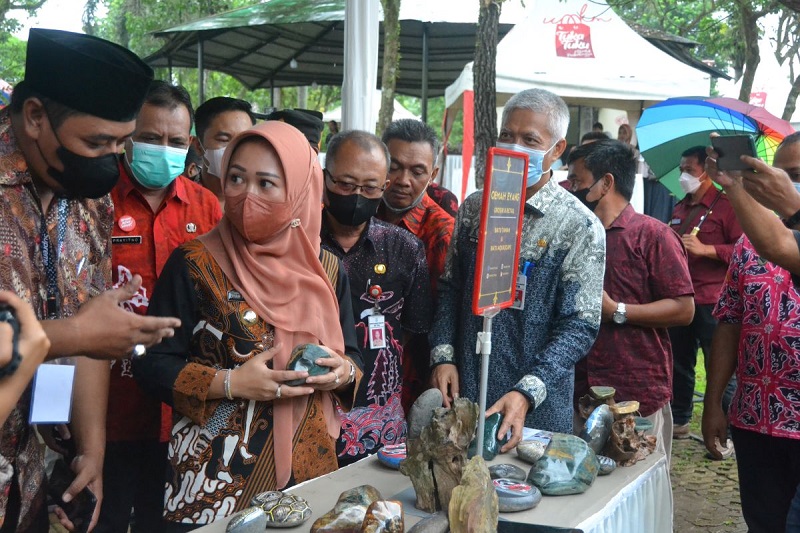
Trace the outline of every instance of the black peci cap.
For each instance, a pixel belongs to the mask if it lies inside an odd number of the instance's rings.
[[[126,122],[134,119],[142,104],[153,77],[153,70],[136,55],[127,49],[114,43],[96,37],[64,31],[47,29],[30,29],[27,49],[25,78],[23,82],[30,90],[75,110],[105,119],[120,122]]]
[[[324,128],[324,124],[322,120],[323,114],[317,111],[296,108],[294,109],[287,109],[273,112],[267,116],[267,120],[279,120],[295,127],[303,133],[311,145],[317,147],[321,139],[321,134]]]

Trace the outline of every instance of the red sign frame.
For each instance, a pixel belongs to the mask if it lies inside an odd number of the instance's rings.
[[[473,297],[472,310],[475,315],[482,315],[490,310],[499,310],[509,307],[513,304],[516,288],[520,250],[520,242],[524,210],[528,163],[528,154],[494,147],[488,151],[478,239],[475,275],[473,285]],[[494,163],[498,160],[505,161],[506,169],[497,168]],[[509,183],[508,179],[519,180],[519,190],[515,187],[515,182]],[[513,196],[519,191],[519,203]],[[502,172],[504,180],[499,179]],[[513,251],[513,260],[509,251]],[[493,232],[489,231],[491,225]]]

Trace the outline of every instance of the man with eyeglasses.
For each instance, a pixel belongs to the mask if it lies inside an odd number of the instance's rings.
[[[424,246],[418,238],[401,228],[374,218],[386,187],[390,157],[385,145],[375,136],[366,132],[353,130],[340,133],[333,137],[328,147],[324,177],[322,245],[341,259],[349,277],[358,342],[364,361],[364,375],[352,410],[342,414],[342,430],[337,449],[340,467],[376,452],[383,446],[402,442],[406,434],[406,423],[401,401],[403,386],[402,361],[404,346],[427,334],[433,315],[430,281]]]

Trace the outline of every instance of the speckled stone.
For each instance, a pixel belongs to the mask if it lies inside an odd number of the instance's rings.
[[[523,440],[517,445],[516,450],[518,457],[522,460],[531,464],[535,464],[544,454],[547,444],[539,440]]]
[[[589,390],[590,395],[597,400],[609,400],[614,398],[615,394],[615,388],[608,386],[592,386]]]
[[[443,406],[443,397],[441,391],[437,388],[432,388],[425,391],[419,396],[410,409],[408,419],[408,438],[409,440],[418,438],[425,427],[429,425],[433,418],[434,410]]]
[[[314,522],[311,528],[311,533],[327,533],[360,531],[369,506],[374,502],[382,499],[380,492],[370,485],[363,485],[348,490],[341,493],[334,508]]]
[[[489,471],[490,475],[493,480],[504,478],[519,481],[525,481],[527,474],[522,468],[512,464],[499,464],[497,465],[489,466]]]
[[[501,413],[496,413],[486,418],[484,428],[484,438],[482,455],[485,461],[490,461],[494,459],[503,445],[508,442],[508,437],[504,436],[502,440],[497,440],[497,434],[503,419]],[[471,443],[468,452],[468,458],[477,455],[477,437]]]
[[[371,504],[367,510],[361,529],[361,533],[405,533],[403,508],[401,502],[393,500],[379,500]]]
[[[378,459],[380,463],[388,467],[396,470],[399,469],[401,462],[405,460],[407,456],[406,445],[407,444],[403,443],[402,444],[388,445],[380,449],[377,453]]]
[[[584,427],[580,433],[580,437],[587,442],[594,452],[598,454],[602,451],[611,433],[614,417],[608,405],[603,404],[598,406],[594,409],[585,423]]]
[[[226,527],[226,533],[263,533],[267,526],[267,517],[264,511],[259,507],[249,507],[233,515]]]
[[[530,484],[511,479],[495,479],[493,482],[498,496],[500,512],[516,512],[530,509],[538,505],[542,498],[541,492],[534,486]]]
[[[293,349],[286,367],[287,370],[300,371],[307,371],[310,376],[316,376],[324,374],[330,371],[330,367],[321,366],[317,365],[315,361],[321,358],[327,358],[331,356],[322,348],[318,345],[310,344],[302,344],[297,346]],[[287,381],[286,384],[290,386],[298,386],[305,383],[305,378]]]
[[[595,480],[599,469],[599,463],[595,453],[584,440],[576,436],[558,433],[553,433],[550,444],[544,454],[530,470],[527,481],[538,487],[544,495],[558,495],[579,494],[587,490]]]
[[[449,533],[449,520],[447,514],[440,511],[416,523],[407,533]]]
[[[277,528],[294,527],[305,522],[311,517],[312,511],[307,501],[301,497],[293,494],[287,494],[280,491],[271,491],[257,494],[251,502],[252,506],[260,507],[265,513],[267,517],[267,528]]]
[[[597,457],[599,464],[599,468],[598,475],[608,475],[616,469],[617,465],[616,461],[606,456],[598,455]]]

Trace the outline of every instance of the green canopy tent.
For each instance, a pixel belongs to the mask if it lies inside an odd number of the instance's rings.
[[[250,89],[310,85],[342,85],[344,57],[344,26],[345,0],[271,0],[264,3],[234,10],[154,33],[167,40],[164,46],[145,60],[153,67],[195,67],[220,71],[232,75]],[[423,119],[426,118],[426,98],[444,95],[444,89],[455,80],[465,65],[474,59],[478,11],[477,6],[455,8],[454,2],[411,0],[403,0],[400,16],[400,71],[396,86],[398,93],[421,97],[423,101]],[[524,7],[511,4],[503,8],[498,38],[503,37],[524,14]],[[382,70],[382,53],[379,53],[379,77]],[[381,52],[383,36],[381,31]]]

